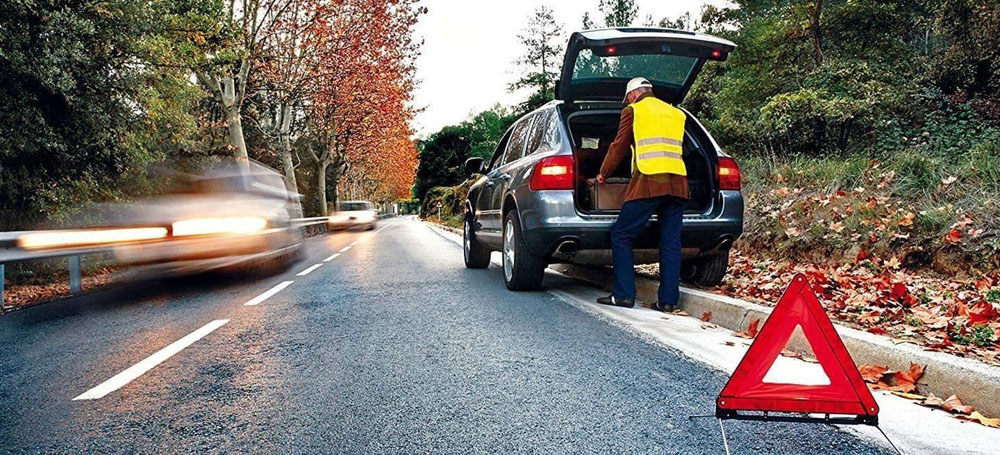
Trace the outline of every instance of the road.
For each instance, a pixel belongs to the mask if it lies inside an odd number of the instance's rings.
[[[548,292],[510,293],[504,288],[498,267],[469,271],[462,266],[461,248],[410,217],[384,221],[378,231],[342,233],[307,240],[305,260],[274,276],[238,279],[214,276],[138,283],[10,314],[0,319],[0,453],[495,453],[499,452],[648,453],[708,454],[724,452],[716,419],[688,419],[714,412],[713,399],[727,378],[677,352],[652,343],[560,300]],[[734,454],[888,453],[885,449],[826,425],[726,423]],[[547,277],[546,289],[571,292],[578,284],[556,275]]]

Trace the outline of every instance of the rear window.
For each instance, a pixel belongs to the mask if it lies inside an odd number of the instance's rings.
[[[678,86],[682,86],[688,78],[698,63],[698,58],[678,55],[658,54],[625,55],[617,56],[599,56],[589,49],[582,49],[579,54],[574,67],[573,76],[573,82],[584,82],[588,79],[602,79],[613,78],[630,79],[636,77],[644,77],[654,83]]]

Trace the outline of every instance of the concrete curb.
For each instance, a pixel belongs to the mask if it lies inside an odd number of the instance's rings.
[[[892,370],[907,370],[911,362],[926,366],[925,373],[918,385],[920,394],[932,393],[943,398],[955,394],[966,404],[971,405],[990,417],[1000,415],[1000,368],[942,352],[927,351],[912,343],[895,343],[889,338],[835,324],[837,330],[857,364],[887,365]],[[743,331],[755,319],[766,320],[772,308],[721,295],[682,287],[679,307],[694,317],[700,317],[703,313],[711,311],[711,323],[736,331]],[[610,289],[612,278],[610,269],[569,265],[554,265],[550,267],[571,277]],[[647,278],[636,277],[638,300],[655,301],[658,282]],[[789,341],[789,348],[796,351],[808,351],[808,345],[804,339],[796,337]]]

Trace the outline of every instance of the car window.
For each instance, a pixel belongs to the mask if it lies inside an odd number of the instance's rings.
[[[504,137],[502,138],[494,152],[491,159],[490,159],[487,173],[500,167],[503,163],[503,156],[506,149],[507,144],[511,135],[511,130],[508,130]]]
[[[533,153],[553,151],[558,149],[561,141],[561,138],[558,126],[558,115],[555,110],[549,110],[539,113],[533,125],[526,153],[527,156]]]
[[[503,161],[503,164],[509,163],[521,158],[526,143],[528,138],[528,133],[534,116],[523,119],[515,126],[512,132]]]

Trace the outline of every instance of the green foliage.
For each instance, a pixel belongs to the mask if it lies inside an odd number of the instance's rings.
[[[518,36],[525,49],[525,53],[516,63],[522,67],[522,76],[508,87],[512,91],[527,88],[532,89],[532,95],[522,106],[523,112],[528,112],[549,101],[554,97],[555,82],[558,78],[564,51],[564,44],[563,27],[555,19],[553,9],[543,6],[535,10],[527,25]]]
[[[427,192],[420,209],[420,216],[423,218],[437,218],[449,225],[456,227],[461,227],[464,213],[464,202],[472,185],[477,180],[473,179],[469,179],[456,186],[442,187],[434,187]]]
[[[426,200],[425,195],[430,188],[441,186],[453,186],[469,177],[464,172],[464,162],[470,157],[476,156],[489,160],[502,136],[519,115],[499,106],[489,109],[458,125],[445,127],[421,142],[418,148],[420,162],[418,167],[414,189],[414,195],[417,199]]]
[[[604,16],[604,21],[607,27],[627,27],[633,24],[638,15],[638,7],[635,0],[600,0],[598,9]]]
[[[187,2],[156,1],[80,2],[28,0],[10,3],[0,13],[0,105],[5,106],[0,112],[0,187],[0,230],[26,228],[44,220],[58,221],[70,218],[85,202],[117,199],[147,190],[158,184],[144,179],[142,169],[180,151],[196,148],[190,137],[197,127],[193,112],[202,94],[188,83],[184,72],[161,59],[173,41],[166,30],[186,24],[168,20],[170,11]],[[210,1],[190,2],[206,15],[214,15],[222,3]],[[189,22],[204,16],[186,16]]]

